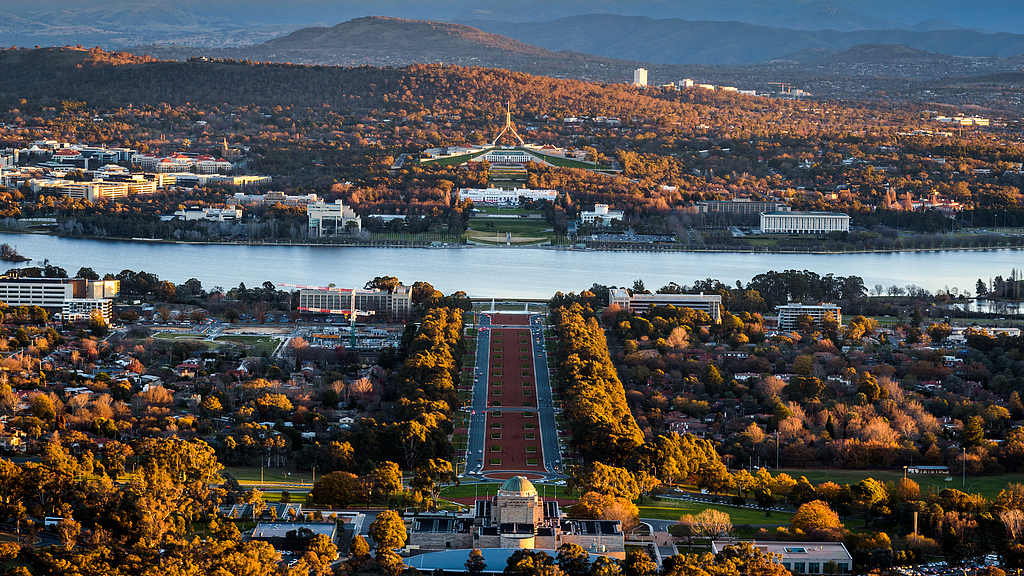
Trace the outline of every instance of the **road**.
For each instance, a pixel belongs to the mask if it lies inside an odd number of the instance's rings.
[[[531,339],[538,400],[536,410],[540,420],[539,427],[546,480],[565,478],[561,471],[561,450],[558,437],[544,338],[544,315],[531,315],[530,323]],[[485,314],[478,314],[476,364],[473,372],[474,382],[472,400],[470,406],[470,422],[465,474],[476,476],[483,466],[485,445],[487,435],[486,420],[491,341],[492,318]],[[510,408],[502,411],[534,411],[532,408]]]
[[[484,455],[486,432],[487,389],[490,343],[490,329],[491,321],[490,317],[484,314],[477,314],[477,347],[475,367],[473,371],[474,383],[472,395],[469,431],[465,470],[466,474],[474,474],[482,468]]]
[[[640,520],[642,523],[650,525],[654,532],[668,532],[668,527],[677,523],[678,522],[675,520],[646,519],[642,518]]]
[[[540,420],[540,430],[545,470],[550,473],[561,473],[561,450],[558,436],[552,392],[544,339],[544,315],[532,315],[530,321],[535,376],[538,399],[538,412]]]

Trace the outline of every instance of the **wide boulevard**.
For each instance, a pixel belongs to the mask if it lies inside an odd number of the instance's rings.
[[[482,313],[477,315],[477,345],[475,366],[472,373],[473,381],[472,399],[467,410],[470,414],[465,471],[467,475],[483,478],[492,473],[520,472],[552,480],[562,477],[561,449],[558,434],[544,338],[544,316],[535,314],[525,318],[523,314]],[[513,392],[518,392],[519,386],[511,386],[519,380],[509,377],[505,396],[495,396],[491,384],[498,385],[492,369],[501,358],[494,358],[495,339],[513,338],[528,328],[532,365],[531,370],[536,392],[536,405],[513,406]],[[523,449],[522,441],[518,439],[521,415],[531,413],[536,416],[543,467],[509,466],[509,462],[522,460],[518,452]],[[491,429],[488,423],[489,411],[500,412],[505,416],[503,420],[492,418],[494,422],[506,425],[500,439],[487,442]],[[494,455],[506,463],[500,466],[491,464],[488,457]],[[488,453],[489,444],[501,444],[501,452]],[[501,408],[489,401],[492,396],[503,400]],[[510,340],[509,344],[522,345]]]

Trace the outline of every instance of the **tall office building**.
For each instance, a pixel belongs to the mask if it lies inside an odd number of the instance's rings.
[[[634,70],[633,77],[633,85],[640,86],[648,86],[648,71],[643,68],[639,68]]]

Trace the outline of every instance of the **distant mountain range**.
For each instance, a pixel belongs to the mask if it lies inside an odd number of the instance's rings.
[[[80,44],[112,48],[151,43],[171,43],[222,47],[256,44],[304,27],[317,26],[373,15],[452,22],[538,22],[594,14],[700,21],[729,22],[805,31],[836,30],[840,32],[894,30],[924,32],[943,30],[1024,33],[1024,3],[1014,0],[976,0],[966,6],[963,0],[717,0],[510,0],[482,4],[474,0],[174,0],[48,0],[3,0],[0,4],[0,46]],[[860,38],[852,44],[867,42],[894,42],[893,38]],[[507,34],[549,48],[548,44],[526,40],[527,34]]]
[[[192,47],[177,45],[151,45],[136,47],[130,51],[170,60],[185,60],[194,56],[303,64],[342,65],[403,66],[416,63],[437,63],[510,69],[531,74],[609,82],[629,81],[635,67],[649,68],[651,83],[662,83],[688,77],[702,78],[706,81],[751,81],[770,70],[814,75],[925,79],[971,76],[1020,70],[1024,58],[965,58],[895,44],[861,44],[844,48],[842,41],[805,43],[779,41],[774,49],[765,48],[766,44],[785,36],[744,35],[741,31],[750,25],[739,25],[740,31],[718,39],[716,51],[704,44],[712,42],[700,35],[701,23],[672,22],[676,25],[693,24],[688,42],[661,37],[669,28],[647,27],[651,37],[643,37],[649,51],[640,53],[611,30],[598,31],[595,24],[566,27],[565,44],[584,43],[596,50],[588,41],[591,34],[606,38],[606,54],[632,49],[632,53],[648,55],[649,59],[613,58],[566,50],[556,51],[464,25],[378,17],[359,18],[330,27],[308,27],[261,44],[235,48]],[[739,55],[756,53],[769,60],[712,68],[702,65],[656,63],[661,59],[669,60],[668,50],[682,51],[689,45],[696,51],[679,60],[696,60],[725,55],[740,61]],[[624,17],[601,16],[592,18],[611,28]],[[737,23],[711,23],[721,31]],[[630,37],[631,31],[618,31],[621,36]],[[639,28],[636,17],[626,20]],[[643,36],[643,30],[633,30],[634,36]]]
[[[568,50],[615,58],[671,64],[747,64],[768,61],[802,51],[820,49],[842,51],[861,44],[888,44],[903,45],[925,51],[963,57],[1012,56],[1024,53],[1024,35],[1004,33],[988,34],[972,30],[864,30],[849,32],[830,30],[800,30],[762,26],[740,22],[714,22],[596,14],[563,18],[551,21],[523,23],[479,20],[466,23],[476,28],[553,50]]]
[[[556,52],[460,24],[377,17],[367,17],[352,20],[330,27],[315,27],[305,28],[258,45],[236,48],[209,48],[172,45],[150,45],[133,48],[131,52],[164,59],[183,60],[192,57],[207,57],[306,64],[341,65],[403,66],[416,63],[437,63],[501,68],[548,76],[582,78],[604,81],[616,81],[631,77],[632,70],[643,63],[613,59],[566,51]]]

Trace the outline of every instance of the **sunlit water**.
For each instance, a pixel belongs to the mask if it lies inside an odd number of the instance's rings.
[[[623,286],[641,278],[650,290],[672,282],[691,285],[697,279],[715,278],[731,285],[770,270],[805,269],[824,274],[862,276],[867,287],[913,284],[934,291],[956,288],[973,293],[977,280],[1009,275],[1012,268],[1024,269],[1024,251],[1004,250],[832,255],[806,254],[695,253],[578,251],[507,247],[482,247],[445,249],[167,244],[161,243],[72,239],[51,236],[0,233],[0,242],[15,245],[20,253],[34,260],[26,265],[41,266],[44,259],[73,275],[80,267],[89,267],[102,275],[127,269],[150,272],[178,284],[194,276],[206,287],[235,287],[242,281],[249,287],[265,282],[313,285],[361,286],[376,276],[395,276],[404,282],[427,281],[446,294],[460,289],[475,297],[548,298],[557,291],[579,291],[595,283]]]

